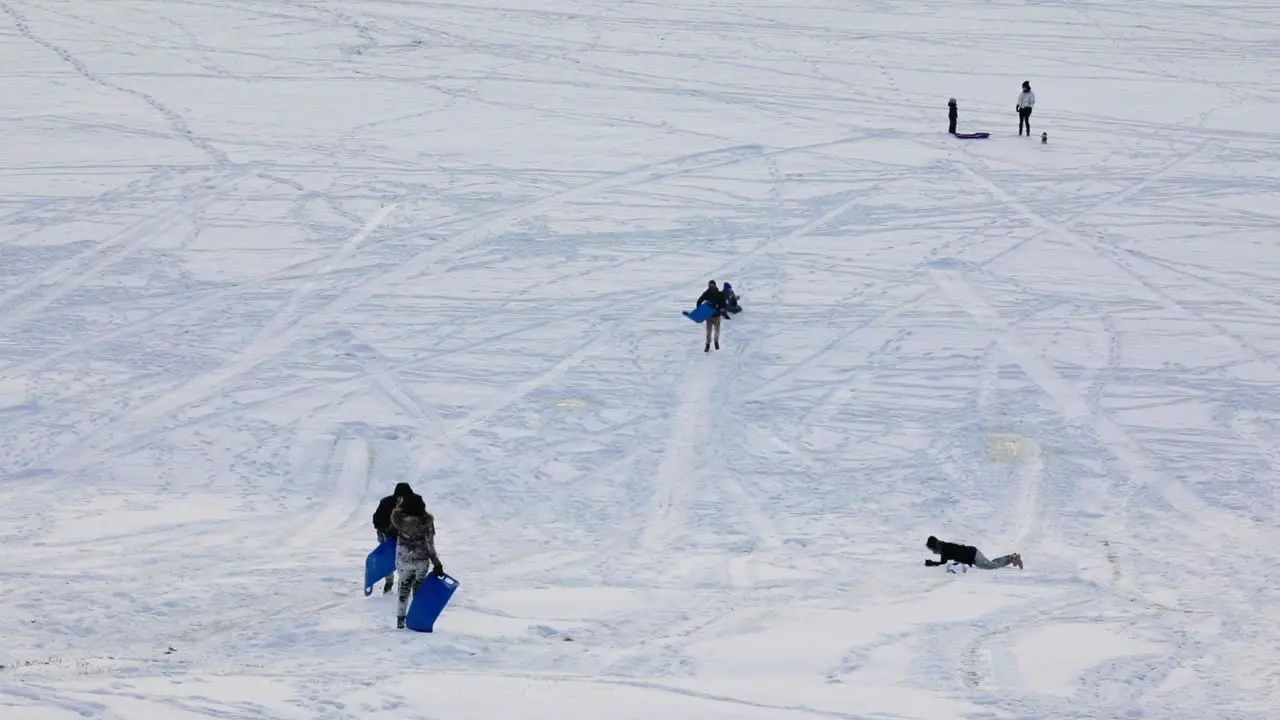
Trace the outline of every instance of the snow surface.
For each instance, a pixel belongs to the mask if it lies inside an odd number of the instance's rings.
[[[1280,699],[1276,548],[1280,546],[1280,159],[1280,7],[1273,1],[792,0],[786,1],[0,0],[4,76],[0,268],[0,718],[81,718],[703,718],[1274,718]],[[441,556],[462,585],[432,636],[394,630],[393,599],[360,593],[373,505],[399,481],[413,482],[437,515]],[[1026,569],[952,575],[922,565],[927,534],[1025,554]],[[700,329],[681,317],[710,277],[734,283],[747,310],[723,325],[723,350],[704,356]],[[1014,103],[1022,79],[1038,92],[1033,139],[1016,137]],[[956,141],[943,133],[947,97],[959,99],[961,130],[990,130],[990,141]]]

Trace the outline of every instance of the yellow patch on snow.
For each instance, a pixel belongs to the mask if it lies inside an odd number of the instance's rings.
[[[987,456],[995,461],[1009,463],[1029,460],[1039,455],[1041,451],[1038,443],[1031,439],[1015,433],[996,432],[987,434]]]

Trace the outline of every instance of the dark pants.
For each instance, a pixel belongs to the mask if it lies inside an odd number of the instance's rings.
[[[1023,135],[1023,128],[1025,127],[1027,136],[1031,136],[1030,117],[1032,113],[1032,108],[1022,108],[1018,111],[1019,119],[1019,135]]]
[[[957,120],[954,116],[949,119],[949,128],[948,132],[954,135],[957,131]]]

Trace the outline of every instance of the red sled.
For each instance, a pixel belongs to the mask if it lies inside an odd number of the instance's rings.
[[[986,132],[975,132],[971,133],[957,133],[953,136],[960,139],[985,139],[990,137],[990,133]]]

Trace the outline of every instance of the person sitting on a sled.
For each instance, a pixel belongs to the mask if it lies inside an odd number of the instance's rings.
[[[737,313],[742,312],[738,297],[734,291],[731,284],[726,282],[722,289],[725,300],[725,308],[728,313]]]

